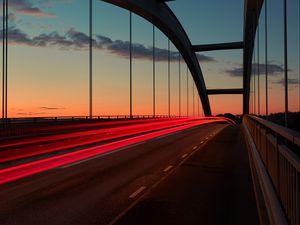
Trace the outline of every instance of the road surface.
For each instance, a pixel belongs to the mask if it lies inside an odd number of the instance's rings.
[[[172,173],[180,163],[188,158],[193,152],[198,151],[219,132],[228,125],[215,123],[202,125],[142,142],[105,154],[69,164],[4,184],[0,185],[0,217],[1,225],[52,225],[63,224],[78,225],[109,224],[141,196],[168,176],[172,176]]]

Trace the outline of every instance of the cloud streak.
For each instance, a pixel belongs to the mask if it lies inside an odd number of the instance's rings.
[[[267,66],[268,75],[272,75],[274,76],[279,75],[284,72],[284,68],[280,65],[279,65],[272,63],[268,63]],[[242,64],[240,67],[232,68],[234,69],[225,70],[225,73],[232,77],[242,77],[243,75],[243,69]],[[253,71],[257,71],[259,68],[260,74],[265,74],[266,72],[266,64],[253,64]]]
[[[130,44],[128,41],[116,40],[114,41],[109,38],[104,36],[98,35],[96,38],[96,44],[97,48],[102,49],[104,49],[113,54],[118,55],[122,57],[126,58],[130,57],[128,53],[130,48]],[[132,46],[133,58],[140,59],[148,60],[152,60],[153,56],[153,50],[152,46],[146,47],[145,45],[137,43],[133,43]],[[166,49],[159,48],[155,48],[155,57],[156,61],[167,61],[168,59],[168,50]],[[215,61],[215,59],[211,57],[200,54],[197,54],[197,57],[200,62],[211,62]],[[179,56],[179,52],[174,51],[170,51],[170,61],[178,61]]]
[[[27,0],[10,0],[9,3],[9,5],[10,9],[11,9],[17,13],[24,15],[38,17],[53,17],[54,15],[55,14],[45,12],[39,8],[33,5],[31,1]]]
[[[43,106],[38,108],[41,110],[49,111],[56,110],[63,110],[66,108],[52,107],[47,107]]]
[[[44,112],[20,112],[15,114],[18,114],[16,115],[23,116],[28,116],[43,115],[47,113]]]
[[[12,44],[25,45],[35,47],[56,47],[63,50],[87,50],[89,45],[89,36],[82,32],[77,31],[73,28],[68,30],[64,35],[59,34],[58,32],[44,33],[37,36],[31,37],[20,29],[16,27],[10,27],[8,31],[9,42]],[[113,40],[108,37],[100,35],[95,35],[93,38],[93,46],[95,50],[105,51],[123,58],[129,58],[129,51],[130,45],[129,41],[117,40]],[[138,59],[151,61],[153,56],[153,52],[152,46],[146,46],[142,44],[137,43],[133,43],[132,46],[133,58]],[[168,50],[160,48],[155,48],[156,61],[168,61]],[[197,54],[197,57],[200,62],[212,62],[216,60],[212,57],[201,54]],[[180,54],[176,51],[170,51],[170,61],[177,61]]]
[[[300,84],[298,79],[294,78],[288,78],[288,85],[296,86]],[[285,79],[283,78],[279,80],[272,82],[275,84],[285,85]]]

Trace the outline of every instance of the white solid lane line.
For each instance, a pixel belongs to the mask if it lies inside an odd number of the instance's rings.
[[[170,171],[169,170],[173,168],[173,166],[171,165],[169,166],[162,171],[166,172]]]
[[[186,154],[182,155],[182,158],[188,157],[186,156],[189,154]]]
[[[128,197],[130,198],[134,198],[139,194],[146,189],[146,186],[142,186],[133,193]]]

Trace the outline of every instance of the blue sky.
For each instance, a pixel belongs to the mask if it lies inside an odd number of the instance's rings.
[[[205,0],[201,1],[195,0],[189,0],[188,3],[184,0],[177,0],[168,4],[175,13],[188,34],[193,44],[212,43],[224,42],[241,41],[243,37],[243,9],[244,5],[242,0],[229,0],[225,1],[215,0]]]
[[[22,111],[20,115],[33,115],[37,109],[49,104],[51,108],[63,109],[59,114],[78,113],[86,114],[86,110],[80,110],[87,105],[88,82],[86,78],[88,67],[87,35],[88,31],[88,1],[76,0],[10,0],[10,31],[11,39],[9,53],[11,69],[10,96],[12,102],[10,112]],[[95,104],[99,105],[97,113],[102,114],[107,114],[115,112],[127,114],[128,104],[128,70],[129,12],[125,10],[101,1],[94,0],[93,15],[93,26],[95,43],[94,62],[95,86]],[[175,0],[167,3],[181,22],[193,44],[203,44],[239,41],[243,40],[243,24],[244,0],[201,0]],[[152,64],[151,60],[152,38],[152,25],[137,15],[133,15],[134,68],[135,96],[135,113],[151,114],[151,84]],[[242,50],[233,50],[231,51],[218,51],[203,53],[200,62],[208,88],[242,88],[242,78],[239,72],[242,64]],[[283,71],[282,0],[271,0],[269,4],[269,67],[271,75],[271,91],[281,94]],[[292,88],[298,78],[299,70],[299,9],[297,0],[289,0],[289,65]],[[167,37],[156,28],[156,43],[158,55],[157,69],[159,93],[157,100],[161,102],[159,110],[161,114],[166,114],[166,71],[167,65],[165,60],[167,45]],[[232,96],[211,97],[213,112],[218,113],[232,110],[233,113],[240,113],[242,104],[240,97]],[[175,47],[171,44],[174,60],[171,67],[173,76],[172,83],[172,109],[176,115],[178,92],[177,88],[178,76],[178,53]],[[260,26],[260,58],[264,60],[264,14],[262,12]],[[290,106],[294,109],[298,101],[297,87],[290,91],[294,103]],[[225,102],[235,102],[234,107],[224,108],[220,103]],[[34,102],[29,108],[24,105],[19,107],[21,100]],[[274,95],[273,111],[280,110],[274,102],[281,96]],[[186,68],[182,61],[181,73],[185,81]],[[57,95],[50,94],[54,87],[57,91]],[[39,99],[40,94],[48,101]],[[52,111],[43,113],[57,113],[57,111]],[[46,83],[52,84],[49,88]],[[28,76],[32,81],[28,82]],[[183,87],[182,93],[186,92]],[[66,92],[71,94],[66,96]]]

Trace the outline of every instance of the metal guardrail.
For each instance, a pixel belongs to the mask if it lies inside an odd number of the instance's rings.
[[[291,225],[300,225],[300,146],[300,135],[299,133],[273,123],[254,116],[244,116],[243,123],[245,129],[251,136],[261,160],[271,182],[271,186],[278,199],[287,221]]]
[[[155,115],[157,116],[149,115],[134,115],[131,117],[128,115],[103,115],[99,116],[95,116],[91,117],[87,116],[72,116],[50,117],[32,117],[16,118],[0,119],[0,137],[7,137],[15,135],[22,135],[28,131],[33,132],[40,133],[41,131],[39,128],[50,125],[74,124],[79,123],[90,123],[95,122],[98,120],[108,120],[137,119],[160,118],[178,118],[178,116],[172,115],[170,117],[166,115]]]
[[[0,119],[0,124],[5,124],[3,123],[10,124],[20,122],[37,122],[54,121],[73,120],[87,120],[106,119],[130,119],[149,118],[167,118],[170,116],[166,115],[155,115],[157,116],[149,115],[134,115],[131,117],[128,115],[103,115],[99,116],[91,116],[93,117],[87,116],[69,116],[39,117],[20,117],[14,118]],[[170,118],[174,118],[179,116],[171,115]]]

